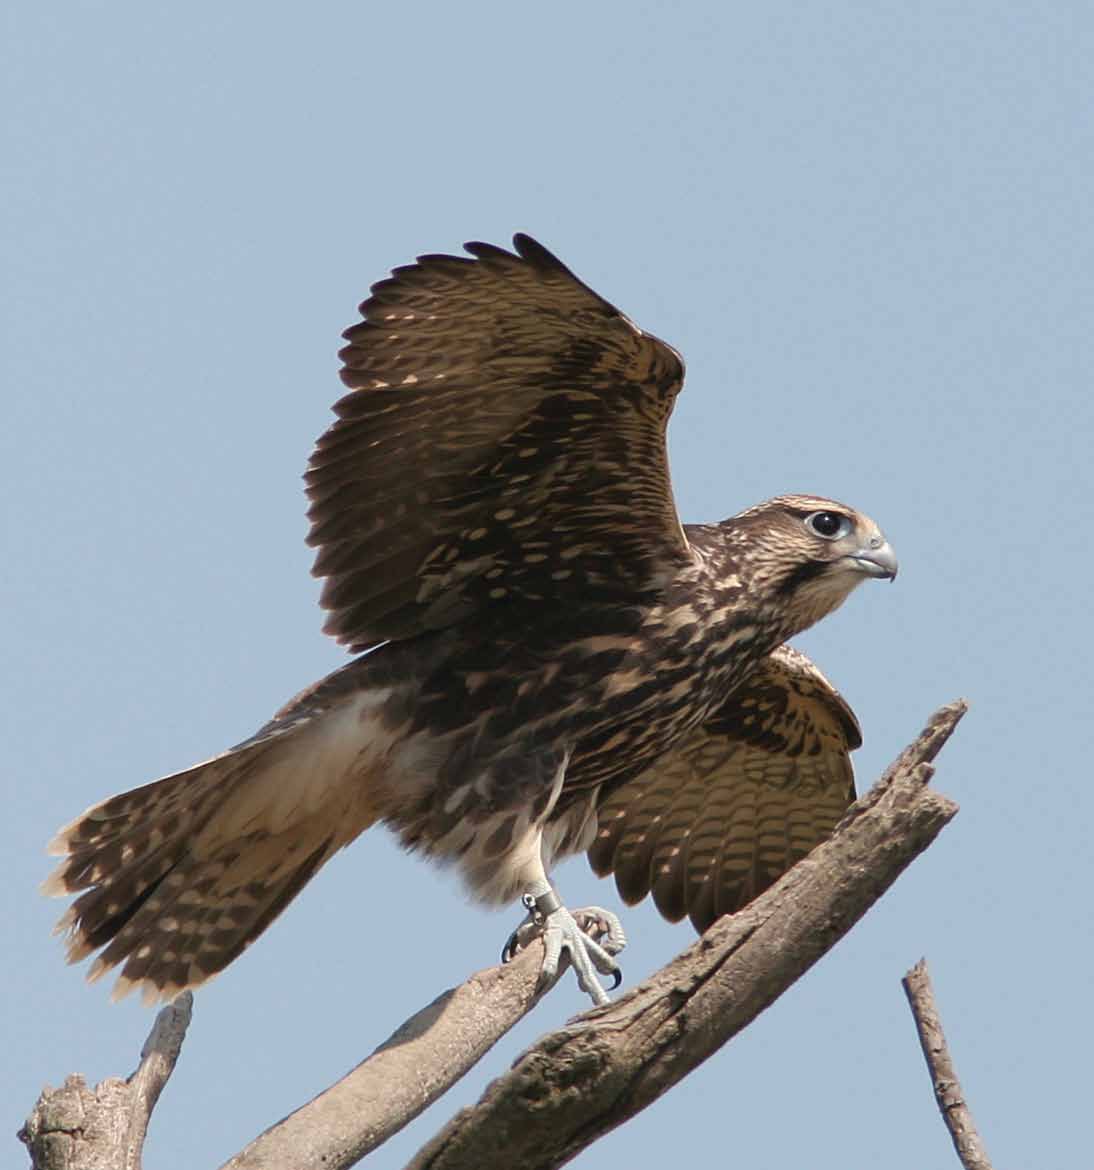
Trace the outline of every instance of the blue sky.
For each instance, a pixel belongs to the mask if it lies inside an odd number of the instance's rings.
[[[937,786],[962,804],[958,818],[848,939],[751,1028],[666,1099],[577,1159],[579,1167],[658,1166],[681,1150],[757,1168],[952,1165],[898,979],[921,954],[928,957],[959,1070],[991,1153],[1008,1166],[1065,1165],[1086,1137],[1091,941],[1090,627],[1094,225],[1093,14],[1087,4],[890,3],[523,6],[191,5],[72,3],[7,8],[1,40],[7,89],[2,454],[8,555],[3,581],[6,832],[0,915],[10,948],[0,1009],[0,1111],[13,1132],[44,1082],[78,1069],[95,1079],[131,1070],[151,1017],[66,968],[49,928],[62,907],[36,895],[52,830],[96,799],[185,766],[245,737],[295,691],[344,661],[320,631],[299,474],[339,392],[334,351],[370,283],[417,254],[531,231],[632,318],[682,350],[690,373],[669,434],[676,493],[685,520],[716,520],[775,493],[804,490],[845,500],[879,520],[902,559],[894,588],[866,588],[801,642],[855,705],[866,734],[857,769],[865,786],[939,704],[964,694],[973,708],[941,759]],[[419,1006],[493,959],[518,916],[472,908],[455,884],[373,832],[332,863],[257,945],[199,996],[183,1058],[155,1116],[146,1162],[159,1170],[213,1165],[349,1068]],[[584,1006],[567,981],[468,1080],[368,1163],[397,1168],[526,1043]],[[645,906],[626,912],[631,983],[691,941]],[[618,901],[577,859],[556,875],[568,902]]]

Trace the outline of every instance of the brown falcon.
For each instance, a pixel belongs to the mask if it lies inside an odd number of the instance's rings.
[[[613,872],[625,901],[649,894],[670,920],[688,914],[699,929],[754,897],[827,834],[855,795],[847,753],[860,743],[856,719],[822,674],[783,642],[834,610],[861,580],[895,576],[895,556],[873,521],[843,504],[807,495],[780,496],[715,525],[681,526],[674,506],[665,449],[666,424],[683,379],[682,359],[671,347],[641,330],[530,237],[517,235],[514,254],[482,242],[465,245],[471,258],[429,254],[375,285],[341,353],[347,393],[317,446],[306,477],[327,630],[360,656],[297,697],[251,738],[203,764],[98,803],[62,830],[50,847],[63,858],[45,886],[49,893],[81,892],[60,923],[72,962],[99,950],[90,978],[121,964],[116,994],[139,987],[150,1001],[199,985],[221,970],[267,927],[327,859],[379,820],[407,847],[457,867],[474,896],[489,903],[521,898],[547,941],[546,980],[567,951],[585,991],[605,1002],[597,973],[614,974],[623,934],[613,914],[594,911],[607,933],[602,946],[586,935],[547,880],[556,859],[586,849],[597,873]]]

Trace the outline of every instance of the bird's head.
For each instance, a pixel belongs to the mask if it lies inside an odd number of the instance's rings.
[[[790,627],[785,636],[802,631],[836,609],[857,585],[869,578],[894,580],[898,568],[895,554],[876,523],[865,515],[837,501],[805,495],[786,495],[761,503],[724,522],[723,527],[747,576],[750,589],[765,594],[783,613]]]

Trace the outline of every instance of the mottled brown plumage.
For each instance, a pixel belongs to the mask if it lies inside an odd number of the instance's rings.
[[[675,750],[634,780],[612,792],[597,808],[598,832],[588,857],[598,875],[614,874],[620,895],[632,905],[651,893],[658,910],[672,922],[687,915],[700,932],[719,917],[742,908],[829,835],[856,795],[849,753],[862,743],[858,724],[846,702],[805,656],[785,645],[768,655],[720,709],[677,744]]]
[[[331,612],[325,629],[357,652],[383,641],[450,626],[505,601],[560,602],[626,598],[656,589],[689,555],[671,495],[665,447],[665,428],[683,377],[683,361],[670,347],[639,330],[533,240],[517,236],[518,256],[484,243],[466,246],[477,259],[427,255],[375,285],[361,308],[363,320],[345,332],[342,379],[352,392],[334,406],[339,419],[319,441],[307,474],[316,574],[326,578],[321,604]]]
[[[665,426],[684,373],[679,354],[636,327],[533,240],[518,235],[515,254],[484,244],[467,245],[473,259],[429,255],[374,286],[343,352],[348,393],[312,458],[306,481],[328,632],[365,654],[301,694],[251,739],[201,766],[102,802],[60,832],[51,848],[63,857],[46,890],[80,894],[62,921],[73,961],[101,949],[90,975],[121,965],[120,992],[139,985],[152,1000],[204,982],[256,938],[327,859],[378,820],[392,827],[406,846],[459,869],[471,892],[487,902],[546,889],[546,872],[558,857],[588,849],[596,872],[613,872],[626,901],[652,896],[669,919],[689,915],[698,928],[745,903],[826,835],[854,795],[848,754],[859,742],[855,718],[814,666],[781,644],[837,607],[860,580],[896,573],[891,551],[873,521],[841,504],[810,496],[782,496],[717,524],[681,527],[673,505],[665,452]]]

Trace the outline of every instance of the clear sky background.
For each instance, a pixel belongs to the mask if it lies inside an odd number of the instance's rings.
[[[680,1157],[764,1169],[954,1166],[898,979],[921,954],[929,958],[959,1072],[997,1165],[1068,1166],[1089,1142],[1091,942],[1091,453],[1094,362],[1094,11],[1088,3],[572,4],[67,4],[5,6],[3,286],[3,806],[0,1130],[13,1134],[45,1081],[129,1073],[152,1016],[67,968],[49,928],[64,906],[38,897],[51,832],[95,800],[195,762],[249,734],[295,691],[345,661],[321,632],[299,474],[340,390],[334,352],[369,284],[417,254],[531,231],[633,319],[681,349],[690,369],[669,436],[678,504],[686,521],[713,521],[784,490],[833,495],[875,516],[902,558],[895,586],[865,585],[837,615],[800,640],[855,705],[866,732],[857,770],[865,787],[938,705],[964,694],[973,708],[941,759],[936,785],[962,805],[958,818],[849,937],[745,1033],[660,1103],[577,1159],[579,1167],[655,1167]],[[147,1143],[148,1170],[209,1168],[348,1069],[435,994],[492,962],[518,915],[469,906],[452,878],[404,855],[377,829],[335,860],[254,948],[196,998],[195,1022]],[[396,1168],[532,1039],[584,1007],[570,978],[468,1079],[368,1164]],[[629,985],[692,941],[645,906],[627,912]],[[556,875],[570,904],[619,900],[576,859]],[[23,1164],[9,1135],[0,1164]]]

